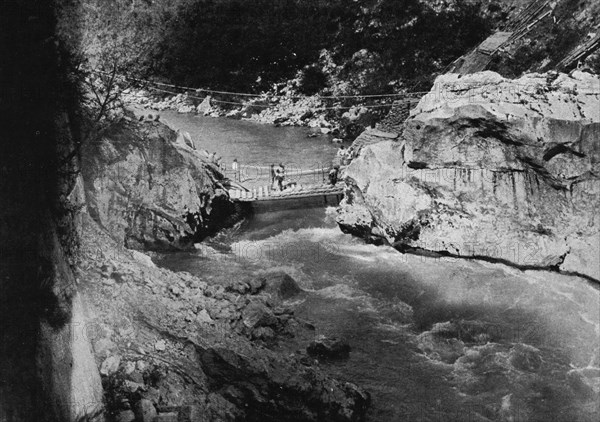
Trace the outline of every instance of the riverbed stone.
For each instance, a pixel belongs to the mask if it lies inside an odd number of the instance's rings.
[[[100,368],[100,374],[106,376],[110,375],[114,373],[118,370],[121,359],[120,356],[118,356],[112,355],[114,356],[110,356],[103,361]]]
[[[97,356],[108,357],[111,353],[117,349],[117,345],[108,338],[101,338],[94,343],[94,351]]]
[[[292,298],[303,292],[294,279],[284,272],[277,272],[266,274],[260,277],[260,282],[265,286],[264,291],[284,300]]]
[[[193,405],[185,405],[187,406],[182,406],[179,412],[178,417],[178,422],[202,422],[205,420],[202,414],[202,410],[199,406]]]
[[[124,410],[120,412],[116,415],[115,421],[118,422],[134,422],[136,418],[134,412],[131,410]]]
[[[166,350],[166,344],[165,340],[158,340],[154,345],[155,350],[159,351],[163,351]]]
[[[214,321],[209,314],[206,309],[202,309],[197,313],[196,318],[197,316],[197,321],[203,324],[209,324],[214,322]]]
[[[277,324],[277,319],[273,313],[269,308],[263,304],[258,302],[255,302],[250,304],[243,310],[242,315],[242,320],[244,325],[249,328],[253,328],[271,326]]]
[[[168,412],[166,413],[161,413],[157,415],[154,419],[151,420],[154,422],[178,422],[178,414],[174,412]]]
[[[140,422],[153,422],[157,416],[157,412],[155,406],[150,400],[146,399],[142,399],[136,403],[135,407],[135,411],[137,418]]]
[[[314,357],[330,359],[343,359],[348,358],[351,350],[350,345],[344,341],[336,338],[331,338],[321,337],[310,343],[306,350],[309,355]]]

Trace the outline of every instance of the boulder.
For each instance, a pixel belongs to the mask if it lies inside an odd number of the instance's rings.
[[[178,414],[174,412],[169,412],[165,413],[162,413],[156,416],[152,421],[155,422],[178,422]]]
[[[117,241],[131,249],[144,250],[173,250],[192,249],[194,243],[224,227],[231,225],[239,216],[233,203],[221,189],[222,175],[195,150],[189,134],[182,132],[176,133],[160,122],[124,122],[114,125],[99,141],[86,143],[82,148],[83,176],[88,211],[92,218],[109,232]]]
[[[210,95],[207,95],[203,100],[196,108],[196,112],[199,114],[205,115],[205,116],[211,113],[212,111],[211,99],[212,99]]]
[[[453,256],[494,260],[525,268],[559,269],[600,279],[599,246],[598,241],[600,218],[596,211],[600,195],[600,150],[596,147],[600,134],[600,98],[587,92],[600,84],[600,77],[577,72],[555,78],[539,74],[527,75],[517,80],[508,80],[491,71],[471,75],[444,75],[439,77],[432,92],[421,99],[403,128],[392,128],[402,134],[399,140],[380,137],[373,143],[368,132],[361,134],[355,143],[363,147],[345,171],[348,192],[339,210],[337,221],[344,231],[368,237],[375,229],[402,252],[431,251]]]
[[[136,393],[139,390],[143,390],[145,387],[143,383],[144,382],[140,383],[129,380],[125,380],[123,383],[123,389],[128,392],[134,394],[132,393]]]
[[[335,338],[328,338],[322,337],[310,343],[310,344],[307,348],[307,353],[311,356],[319,358],[332,359],[343,359],[348,358],[351,348],[347,343]]]
[[[155,350],[159,351],[163,351],[166,350],[166,343],[164,340],[160,340],[156,342],[154,346]]]
[[[214,322],[214,321],[209,314],[206,309],[201,309],[197,314],[197,321],[202,324],[209,324]]]
[[[242,118],[242,114],[241,110],[235,109],[233,109],[226,113],[225,117],[238,120]]]
[[[111,356],[107,358],[106,358],[101,365],[100,370],[100,374],[106,376],[108,376],[114,373],[118,370],[121,358],[118,356]]]
[[[245,105],[241,111],[241,116],[244,118],[250,118],[255,115],[259,115],[262,111],[269,107],[269,103],[261,99],[255,100]]]
[[[203,416],[202,411],[199,407],[194,405],[189,406],[182,406],[179,412],[178,418],[179,416],[178,422],[202,422],[205,420]]]
[[[285,300],[292,298],[303,292],[294,279],[284,272],[277,272],[264,275],[254,281],[255,286],[262,285],[265,292],[270,293],[277,298]]]
[[[178,146],[186,146],[194,150],[196,149],[193,141],[189,132],[180,130],[177,130],[176,133],[177,136],[175,142]]]
[[[264,357],[272,354],[267,348],[260,352],[263,357],[256,359],[219,347],[200,350],[200,360],[203,372],[218,385],[223,385],[224,379],[229,386],[225,393],[229,401],[247,411],[246,420],[265,420],[265,414],[284,415],[286,420],[360,421],[365,419],[365,413],[370,402],[370,395],[353,384],[333,382],[314,369],[303,366],[295,366],[293,370],[286,364],[287,358],[265,361]]]
[[[375,121],[375,117],[371,111],[365,107],[355,106],[343,114],[340,122],[340,126],[343,138],[353,140],[364,130],[372,125]]]
[[[275,332],[272,328],[268,327],[258,327],[252,331],[252,338],[255,339],[266,340],[270,340],[274,338],[275,336]]]
[[[264,278],[260,277],[258,278],[253,278],[248,281],[249,292],[252,294],[255,294],[259,292],[265,285],[266,280]]]
[[[138,422],[153,422],[157,416],[157,412],[155,407],[151,400],[146,399],[142,399],[136,403],[135,408],[135,412]]]
[[[94,352],[96,356],[103,357],[107,357],[113,352],[117,349],[117,345],[109,339],[105,338],[101,338],[96,341],[93,346]]]
[[[176,111],[179,113],[191,113],[195,111],[196,110],[194,106],[192,105],[182,105],[178,107]]]
[[[276,325],[278,321],[272,311],[265,305],[259,302],[255,302],[250,304],[243,310],[242,315],[242,321],[245,326],[249,328],[255,328]]]
[[[115,420],[117,422],[134,422],[136,418],[134,412],[131,410],[125,410],[120,412],[116,415]]]

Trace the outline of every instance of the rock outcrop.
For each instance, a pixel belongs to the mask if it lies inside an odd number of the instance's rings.
[[[120,242],[130,248],[141,249],[183,249],[191,247],[193,243],[233,223],[239,211],[228,197],[226,180],[215,165],[211,164],[187,142],[185,136],[179,136],[162,123],[153,121],[141,123],[125,119],[96,141],[86,145],[83,150],[83,170],[89,214]]]
[[[600,78],[577,71],[570,75],[552,73],[527,75],[517,80],[508,80],[490,71],[462,77],[452,74],[439,77],[432,91],[422,99],[404,126],[396,128],[401,138],[366,144],[345,172],[348,191],[337,220],[343,230],[368,238],[383,238],[402,251],[431,251],[454,256],[475,257],[506,262],[522,267],[538,267],[558,269],[600,279],[599,256],[599,217],[597,213],[600,196]]]
[[[97,365],[102,375],[107,401],[107,411],[118,420],[147,420],[144,415],[153,415],[170,420],[211,421],[363,421],[370,399],[368,393],[351,383],[338,381],[323,374],[318,368],[301,362],[305,354],[277,353],[278,347],[268,348],[268,344],[282,341],[304,327],[293,315],[293,311],[273,306],[270,293],[258,291],[266,285],[262,277],[253,290],[223,287],[230,277],[224,273],[222,280],[203,279],[184,272],[175,273],[155,266],[141,253],[125,249],[88,216],[84,216],[86,220],[86,229],[82,237],[81,293],[89,315],[87,324],[80,331],[93,345]]]

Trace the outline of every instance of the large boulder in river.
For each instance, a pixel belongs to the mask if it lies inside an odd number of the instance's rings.
[[[307,352],[310,356],[327,359],[341,359],[348,358],[351,348],[346,342],[336,338],[332,338],[320,337],[310,343],[307,348]]]
[[[264,291],[271,294],[273,297],[285,300],[293,298],[304,291],[298,286],[296,281],[290,276],[284,272],[272,272],[264,275],[259,278],[260,282],[264,287]]]
[[[403,135],[397,140],[382,139],[375,143],[361,142],[362,134],[355,143],[363,148],[347,169],[345,175],[349,188],[337,220],[343,230],[365,236],[376,233],[403,251],[427,250],[455,256],[484,258],[515,264],[521,267],[539,267],[559,269],[600,279],[599,256],[600,143],[600,77],[580,72],[569,75],[552,73],[527,75],[517,80],[507,80],[491,71],[466,76],[445,75],[438,78],[431,93],[423,97],[404,127],[395,128]]]
[[[205,115],[205,116],[210,114],[213,110],[211,102],[212,97],[208,94],[203,100],[196,108],[196,112],[199,114]]]
[[[84,146],[82,153],[84,162],[83,171],[87,203],[90,215],[116,239],[127,247],[138,249],[182,249],[232,223],[236,215],[236,210],[225,189],[223,176],[217,167],[207,162],[205,158],[190,146],[189,134],[177,134],[160,122],[148,122],[142,123],[124,120],[104,133],[101,138]]]

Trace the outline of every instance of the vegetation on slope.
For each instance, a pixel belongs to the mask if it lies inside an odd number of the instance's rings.
[[[239,0],[180,0],[169,3],[133,0],[85,0],[87,54],[92,56],[94,66],[109,67],[116,63],[120,70],[147,76],[154,76],[179,84],[257,92],[270,89],[273,84],[297,77],[300,70],[302,83],[300,91],[309,94],[321,90],[337,82],[333,76],[347,82],[349,93],[382,92],[391,91],[399,80],[417,83],[442,70],[458,56],[481,41],[504,16],[496,2],[460,2],[449,8],[442,8],[420,0],[358,0],[350,2],[342,0],[258,0],[250,2]],[[325,52],[338,66],[336,75],[328,74],[319,60]],[[357,85],[350,82],[364,74],[365,66],[373,71]]]

